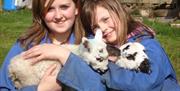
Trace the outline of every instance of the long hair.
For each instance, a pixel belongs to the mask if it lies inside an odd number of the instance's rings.
[[[116,33],[118,37],[117,36],[118,45],[121,45],[127,42],[127,35],[135,29],[140,23],[135,21],[126,11],[123,7],[119,0],[82,0],[81,5],[82,3],[82,7],[80,11],[81,15],[82,24],[87,33],[87,35],[90,34],[92,34],[92,26],[95,22],[96,10],[97,6],[103,7],[103,8],[107,9],[110,15],[113,20],[113,22],[115,25],[115,29],[117,33]],[[143,24],[140,25],[144,26]]]
[[[32,3],[32,9],[33,23],[27,30],[27,31],[18,38],[18,40],[23,48],[27,50],[29,47],[29,45],[34,46],[39,44],[43,38],[47,35],[49,37],[50,30],[49,30],[44,21],[44,19],[45,15],[50,7],[54,1],[55,0],[49,0],[48,3],[46,1],[48,0],[33,0]],[[82,26],[79,16],[80,15],[77,15],[72,29],[72,33],[76,34],[75,35],[75,44],[79,44],[81,42],[81,38],[84,36],[84,32],[81,26]],[[80,3],[79,0],[73,0],[73,1],[75,4],[78,9],[80,7],[79,4]],[[66,43],[68,40],[67,38]]]

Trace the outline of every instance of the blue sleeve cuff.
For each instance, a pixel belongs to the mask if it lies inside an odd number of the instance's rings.
[[[33,85],[34,86],[29,86],[22,88],[19,90],[17,91],[37,91],[37,86]]]
[[[88,66],[81,58],[72,53],[71,53],[67,61],[63,67],[61,69],[58,75],[58,80],[67,85],[76,89],[78,89],[75,87],[79,87],[78,86],[77,82],[76,82],[78,78],[75,78],[79,76],[80,78],[80,74],[78,74],[77,69],[81,69],[80,65],[81,66],[82,65],[86,65]]]
[[[57,79],[64,84],[77,90],[78,91],[104,91],[105,87],[102,83],[101,81],[101,77],[98,73],[94,72],[84,60],[78,56],[72,53],[71,53],[67,61],[60,71],[58,75],[58,78]]]

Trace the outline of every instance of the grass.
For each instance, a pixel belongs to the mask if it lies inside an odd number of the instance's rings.
[[[5,56],[8,52],[11,47],[21,33],[29,26],[30,26],[31,22],[32,18],[31,20],[31,15],[30,11],[26,10],[21,10],[21,11],[5,12],[0,13],[0,63],[1,65],[3,61],[5,57]]]
[[[164,49],[168,55],[175,70],[177,75],[178,80],[180,83],[180,29],[176,28],[174,28],[170,27],[170,25],[162,23],[161,23],[154,21],[148,21],[146,18],[144,21],[145,25],[146,24],[153,28],[156,32],[157,36],[156,36],[158,40],[159,40],[162,45]]]
[[[31,25],[32,21],[31,14],[29,10],[21,10],[17,11],[9,12],[4,12],[0,13],[0,65],[1,65],[10,48],[16,40],[21,33],[29,26]],[[146,24],[150,26],[154,29],[155,29],[157,34],[157,38],[160,42],[164,48],[170,58],[172,64],[175,69],[179,81],[180,83],[180,29],[170,27],[168,24],[164,24],[153,21],[149,21],[146,19],[144,20],[145,24]]]

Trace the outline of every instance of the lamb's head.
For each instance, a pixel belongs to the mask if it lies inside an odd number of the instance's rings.
[[[103,41],[102,37],[102,33],[100,29],[97,29],[95,36],[93,39],[82,38],[82,43],[80,45],[80,53],[81,55],[93,69],[100,72],[105,72],[103,71],[107,70],[108,58],[108,53],[106,49],[106,45],[107,46],[105,42]]]
[[[150,73],[150,68],[149,59],[146,53],[145,54],[145,49],[143,45],[137,42],[132,42],[134,43],[128,42],[130,43],[127,43],[123,45],[120,47],[121,53],[120,59],[125,62],[127,63],[123,65],[127,65],[125,66],[130,69],[134,69],[138,71],[140,71],[144,73]]]

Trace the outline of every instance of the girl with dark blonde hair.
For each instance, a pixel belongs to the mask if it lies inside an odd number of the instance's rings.
[[[31,56],[33,55],[32,60],[33,63],[36,58],[37,60],[48,59],[59,60],[64,61],[62,60],[67,60],[70,54],[70,51],[66,49],[59,46],[59,45],[74,44],[78,44],[81,42],[81,38],[85,35],[84,34],[79,17],[79,0],[33,0],[32,3],[32,16],[33,22],[31,27],[29,27],[25,33],[19,37],[17,41],[13,46],[6,57],[2,66],[0,70],[0,91],[15,91],[17,90],[11,80],[8,73],[8,66],[10,62],[11,58],[23,52],[28,50]],[[29,86],[22,89],[20,90],[23,91],[61,91],[62,89],[60,83],[61,82],[57,80],[57,74],[59,74],[55,71],[57,68],[57,66],[51,66],[47,71],[41,80],[41,81],[38,86]],[[80,59],[76,57],[72,57],[73,60],[78,60]],[[24,53],[25,56],[28,53]]]
[[[116,58],[110,57],[109,58],[109,70],[101,76],[102,80],[110,91],[113,89],[116,91],[180,91],[180,88],[177,81],[174,69],[173,68],[167,55],[161,46],[159,42],[155,39],[155,35],[154,31],[150,28],[141,23],[134,20],[124,9],[120,2],[120,0],[85,0],[82,2],[82,6],[80,14],[83,26],[86,31],[87,35],[90,35],[96,33],[93,29],[99,26],[103,33],[103,37],[106,43],[110,44],[116,47],[119,47],[124,44],[130,42],[138,42],[142,44],[145,48],[146,50],[146,54],[148,55],[150,64],[151,72],[152,73],[148,74],[131,70],[125,69],[117,66],[114,62],[117,62]]]

